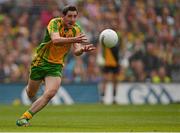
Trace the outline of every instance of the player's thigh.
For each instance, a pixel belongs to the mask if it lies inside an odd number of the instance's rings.
[[[45,78],[45,94],[46,92],[49,96],[50,94],[50,97],[55,95],[57,92],[60,86],[61,82],[61,77],[57,76],[48,76],[46,77]]]
[[[52,93],[58,92],[56,91],[58,90],[60,86],[62,73],[63,69],[63,66],[60,64],[58,64],[46,63],[46,69],[45,84],[45,92],[49,92],[50,91]]]
[[[28,94],[28,95],[32,96],[30,95],[34,96],[38,90],[40,85],[42,81],[40,80],[35,80],[29,79],[27,87],[27,90],[26,90]]]

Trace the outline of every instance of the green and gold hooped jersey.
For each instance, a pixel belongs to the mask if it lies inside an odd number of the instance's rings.
[[[81,33],[81,29],[78,24],[76,24],[70,29],[65,29],[65,27],[63,25],[63,19],[59,17],[60,18],[55,18],[50,21],[47,27],[44,39],[43,40],[39,46],[38,46],[35,57],[33,61],[33,66],[37,66],[40,62],[41,59],[47,60],[46,61],[51,63],[60,64],[64,65],[64,62],[67,55],[71,47],[71,45],[70,44],[56,45],[52,43],[51,39],[50,34],[54,32],[59,32],[59,35],[62,37],[74,37]]]

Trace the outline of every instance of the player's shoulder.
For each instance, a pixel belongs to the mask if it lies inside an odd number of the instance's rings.
[[[56,18],[52,18],[49,23],[62,23],[62,18],[60,17],[54,17]]]
[[[74,29],[77,31],[81,32],[82,30],[81,26],[76,22],[74,26]]]

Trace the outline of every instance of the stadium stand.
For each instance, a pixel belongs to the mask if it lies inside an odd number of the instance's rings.
[[[180,0],[25,0],[4,0],[0,2],[0,83],[25,82],[27,81],[30,62],[36,47],[44,34],[45,28],[49,20],[53,17],[59,16],[64,5],[69,4],[76,4],[79,10],[79,23],[89,38],[90,42],[94,43],[97,47],[100,45],[98,41],[98,36],[101,31],[106,28],[111,28],[117,31],[121,40],[120,52],[121,58],[120,60],[121,70],[119,74],[119,80],[129,82],[142,82],[151,81],[156,83],[163,82],[180,82],[180,17],[179,10]],[[64,82],[97,82],[101,80],[101,74],[100,69],[95,62],[98,53],[93,52],[89,55],[83,55],[82,57],[74,58],[74,56],[70,54],[67,60],[67,66],[64,71]]]

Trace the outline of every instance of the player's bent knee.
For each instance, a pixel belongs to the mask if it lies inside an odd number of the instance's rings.
[[[51,99],[52,98],[56,95],[57,91],[58,90],[50,90],[52,91],[48,91],[44,93],[44,95],[47,99]]]
[[[31,90],[27,88],[26,91],[27,95],[30,99],[34,97],[35,95],[35,93],[31,91],[29,91]]]

